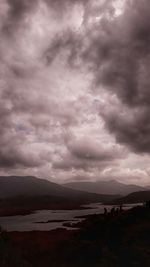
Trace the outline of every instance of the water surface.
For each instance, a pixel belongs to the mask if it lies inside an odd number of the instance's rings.
[[[92,214],[102,214],[104,211],[104,207],[106,207],[108,211],[113,207],[111,206],[105,206],[100,203],[92,203],[92,204],[81,206],[86,208],[85,209],[71,210],[39,210],[31,214],[27,215],[20,215],[14,216],[0,217],[0,226],[4,229],[8,231],[34,231],[32,230],[47,231],[52,230],[58,228],[65,228],[69,229],[67,227],[63,226],[64,221],[66,221],[69,223],[75,223],[84,219],[79,218],[75,218],[78,216],[84,216]],[[135,205],[125,205],[127,206],[123,209],[127,209]],[[52,221],[54,222],[48,222],[47,224],[47,221]]]

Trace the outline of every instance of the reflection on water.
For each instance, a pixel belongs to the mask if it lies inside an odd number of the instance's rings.
[[[78,222],[84,219],[79,218],[75,218],[78,216],[83,216],[93,214],[101,214],[104,212],[104,208],[105,206],[99,203],[90,203],[92,204],[81,206],[86,209],[78,210],[40,210],[28,215],[22,216],[23,215],[14,216],[0,217],[0,226],[4,229],[8,231],[31,231],[36,230],[43,231],[47,231],[58,228],[68,228],[63,226],[64,220],[65,220],[69,223],[73,223]],[[134,206],[135,205],[126,205],[123,209],[128,209]],[[112,208],[112,206],[108,206],[106,207],[108,211]],[[52,221],[53,222],[48,222],[46,221]],[[46,222],[48,223],[42,223]]]

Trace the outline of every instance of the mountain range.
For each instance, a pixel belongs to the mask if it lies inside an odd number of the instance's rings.
[[[75,182],[69,183],[62,185],[51,182],[50,181],[31,176],[0,176],[0,216],[9,215],[23,214],[27,214],[35,210],[42,209],[69,209],[80,208],[82,204],[86,204],[90,203],[99,202],[114,204],[125,203],[135,203],[142,202],[146,201],[150,199],[150,190],[136,185],[126,185],[118,182],[114,180],[109,181],[89,182]]]
[[[65,186],[50,182],[50,181],[38,178],[31,176],[0,176],[0,199],[12,198],[17,196],[32,197],[38,196],[38,197],[42,196],[46,196],[58,198],[77,200],[83,200],[100,201],[104,201],[110,199],[110,200],[115,198],[118,196],[114,196],[107,194],[99,194],[86,192],[73,189],[65,187]]]
[[[72,189],[80,190],[93,193],[102,194],[119,194],[124,196],[129,194],[133,192],[142,191],[148,190],[147,189],[147,188],[140,186],[132,184],[124,184],[119,182],[115,180],[111,180],[109,181],[105,181],[87,182],[70,182],[63,185],[65,186]]]
[[[55,183],[53,183],[47,180],[41,179],[31,176],[0,176],[0,216],[7,216],[16,215],[23,214],[21,215],[29,214],[36,210],[51,209],[55,210],[72,209],[78,209],[82,208],[81,205],[90,203],[101,202],[106,202],[111,201],[119,197],[119,195],[113,195],[90,193],[71,189]]]

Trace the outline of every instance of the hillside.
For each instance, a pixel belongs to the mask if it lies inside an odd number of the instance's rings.
[[[22,232],[14,232],[2,233],[0,236],[0,243],[1,247],[0,256],[0,266],[6,267],[10,266],[17,267],[23,266],[28,267],[47,267],[51,266],[60,267],[107,267],[142,267],[150,267],[150,255],[149,251],[150,245],[150,209],[145,207],[136,207],[132,209],[115,214],[108,213],[107,215],[91,215],[84,221],[78,224],[78,230],[73,230],[59,229],[47,232],[42,231]]]
[[[139,203],[143,203],[147,201],[150,201],[150,191],[140,191],[138,192],[134,192],[126,196],[112,201],[111,204],[124,204]]]
[[[132,184],[127,185],[114,180],[109,180],[111,181],[106,181],[88,182],[72,182],[64,184],[66,186],[69,188],[80,190],[84,191],[89,192],[100,194],[116,194],[125,195],[129,194],[133,192],[145,190],[145,188],[143,187]]]
[[[8,198],[20,195],[27,196],[34,196],[39,195],[37,196],[44,195],[50,195],[62,197],[68,195],[70,195],[75,192],[55,183],[53,183],[47,180],[41,179],[31,176],[6,176],[2,177],[1,175],[0,180],[0,198]]]
[[[33,197],[34,196],[51,196],[67,198],[81,198],[81,199],[85,197],[93,199],[96,198],[102,201],[106,200],[107,199],[113,199],[117,196],[103,195],[101,195],[93,193],[89,193],[71,189],[64,186],[60,185],[57,184],[44,179],[37,178],[32,176],[6,176],[2,177],[1,175],[0,180],[0,199],[16,197],[17,196]]]

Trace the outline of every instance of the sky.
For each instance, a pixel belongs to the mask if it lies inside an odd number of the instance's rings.
[[[115,179],[124,183],[133,183],[141,185],[150,185],[150,33],[150,6],[148,0],[36,0],[0,0],[0,7],[0,156],[0,175],[32,175],[55,182],[62,183],[70,181],[83,181],[110,180]]]

